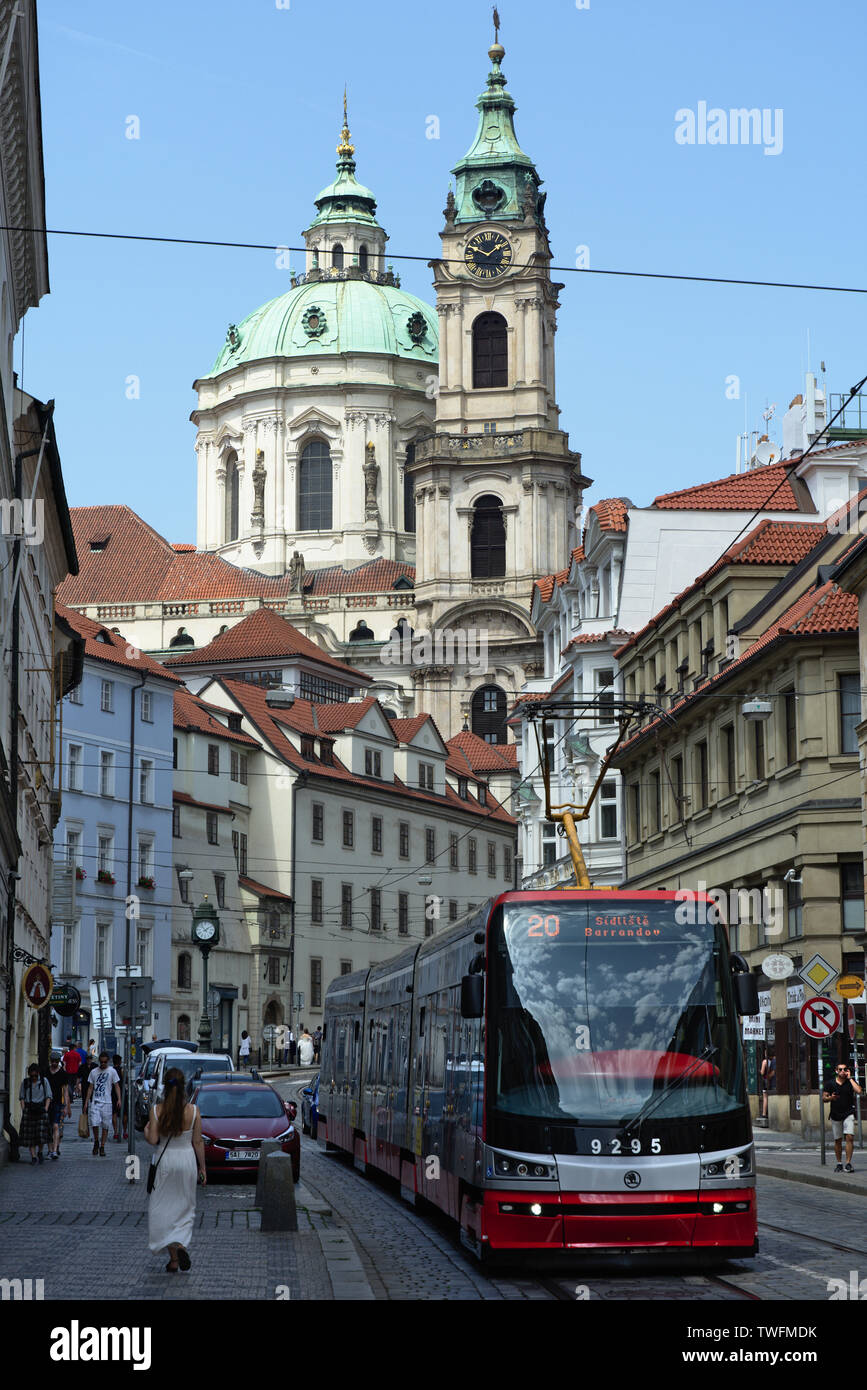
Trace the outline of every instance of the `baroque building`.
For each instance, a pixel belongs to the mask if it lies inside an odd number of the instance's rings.
[[[124,507],[81,508],[74,516],[83,568],[61,597],[99,623],[119,622],[125,635],[159,659],[206,645],[261,606],[277,611],[332,658],[366,673],[373,693],[401,718],[426,710],[448,734],[467,728],[489,743],[508,743],[507,709],[524,683],[541,673],[542,650],[529,615],[535,578],[562,565],[577,542],[577,515],[585,479],[557,419],[554,359],[557,299],[539,174],[514,133],[514,104],[501,69],[504,48],[494,43],[474,141],[454,169],[456,185],[447,200],[441,255],[433,264],[436,308],[407,293],[386,260],[386,236],[372,191],[359,182],[345,107],[335,179],[315,197],[316,214],[304,232],[306,265],[285,293],[232,324],[212,368],[197,380],[197,545],[171,546]]]

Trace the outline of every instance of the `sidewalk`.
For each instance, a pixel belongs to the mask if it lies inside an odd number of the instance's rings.
[[[142,1178],[133,1184],[126,1179],[127,1143],[108,1142],[105,1157],[92,1156],[92,1141],[77,1138],[77,1106],[62,1144],[60,1160],[33,1166],[25,1149],[23,1161],[0,1168],[0,1278],[44,1280],[44,1299],[68,1299],[75,1290],[94,1300],[104,1297],[126,1300],[221,1300],[330,1299],[342,1295],[329,1276],[330,1256],[337,1230],[328,1207],[304,1187],[303,1177],[296,1190],[299,1231],[262,1234],[253,1183],[226,1185],[216,1182],[198,1190],[196,1221],[190,1247],[192,1270],[187,1274],[165,1274],[166,1254],[152,1254],[148,1247],[146,1172],[151,1150],[138,1135],[135,1144]]]
[[[821,1166],[820,1143],[804,1141],[798,1136],[789,1132],[758,1129],[753,1132],[758,1176],[778,1177],[789,1181],[836,1189],[843,1188],[847,1193],[867,1196],[867,1148],[860,1151],[856,1144],[853,1156],[854,1173],[833,1173],[836,1161],[832,1139],[829,1134],[826,1144],[826,1165]]]

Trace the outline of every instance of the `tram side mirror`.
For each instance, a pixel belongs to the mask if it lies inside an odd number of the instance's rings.
[[[474,974],[462,976],[461,987],[461,1014],[463,1018],[482,1018],[484,1013],[484,980],[482,974]]]
[[[756,1016],[759,1012],[758,983],[757,977],[751,973],[736,973],[733,978],[737,1013],[742,1016]]]

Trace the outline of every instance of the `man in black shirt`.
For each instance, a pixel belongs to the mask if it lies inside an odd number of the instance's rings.
[[[71,1113],[69,1090],[72,1079],[68,1073],[61,1067],[60,1060],[54,1053],[50,1059],[48,1075],[43,1078],[51,1093],[51,1099],[47,1108],[51,1139],[50,1158],[57,1161],[60,1157],[60,1145],[63,1115],[70,1119]]]
[[[854,1172],[852,1161],[854,1145],[854,1124],[855,1096],[862,1093],[861,1087],[851,1077],[850,1068],[841,1062],[835,1069],[835,1078],[828,1091],[823,1091],[823,1100],[830,1101],[830,1111],[836,1158],[835,1172],[843,1172],[842,1153],[842,1142],[845,1134],[846,1150],[845,1172],[850,1173]]]

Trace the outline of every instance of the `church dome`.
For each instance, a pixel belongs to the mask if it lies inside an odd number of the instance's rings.
[[[274,357],[312,357],[358,353],[385,354],[417,361],[435,368],[438,357],[438,325],[436,312],[430,305],[392,284],[381,284],[356,272],[351,278],[320,278],[300,284],[250,314],[237,327],[233,325],[211,371],[204,375],[213,377],[244,363]]]

